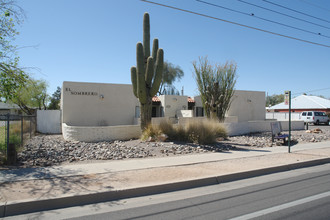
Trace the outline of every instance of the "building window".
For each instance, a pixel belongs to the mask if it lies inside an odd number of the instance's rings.
[[[196,107],[196,117],[203,117],[204,115],[204,111],[203,107]]]
[[[152,107],[152,117],[157,117],[157,107]]]
[[[135,118],[140,118],[140,108],[141,107],[137,106],[135,108]]]
[[[164,107],[161,106],[160,109],[160,117],[164,117]]]

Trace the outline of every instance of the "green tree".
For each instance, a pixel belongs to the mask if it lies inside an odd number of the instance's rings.
[[[18,90],[18,92],[17,96],[12,98],[11,101],[16,104],[20,107],[22,111],[29,115],[33,114],[33,109],[37,109],[41,110],[43,109],[47,109],[47,108],[46,104],[48,100],[47,89],[47,85],[46,81],[42,80],[37,80],[29,79],[24,87]]]
[[[267,96],[266,99],[266,107],[273,106],[278,104],[284,102],[284,94],[277,95],[275,94],[271,96]]]
[[[225,118],[225,114],[229,108],[231,104],[233,94],[237,78],[236,70],[238,66],[232,62],[228,62],[224,65],[218,64],[213,65],[209,62],[207,57],[200,57],[198,62],[194,61],[193,63],[194,71],[194,75],[196,82],[203,104],[206,114],[208,118],[217,119],[222,122]]]
[[[21,24],[24,19],[24,11],[17,5],[15,1],[11,0],[0,0],[0,23],[1,27],[0,32],[0,100],[6,101],[16,96],[19,89],[23,87],[28,77],[28,76],[18,65],[19,58],[16,53],[16,46],[11,43],[15,40],[15,36],[19,34],[16,30],[16,26]]]
[[[61,87],[58,86],[55,92],[53,93],[51,98],[50,101],[48,108],[50,110],[55,110],[60,109],[60,105],[58,104],[60,104],[61,94]]]
[[[176,66],[169,62],[165,61],[164,64],[163,72],[163,76],[162,80],[158,93],[159,95],[170,94],[181,94],[179,93],[178,93],[176,88],[173,85],[173,83],[177,80],[179,81],[184,75],[184,73],[180,66]]]

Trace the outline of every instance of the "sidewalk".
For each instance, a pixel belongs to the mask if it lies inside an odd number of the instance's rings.
[[[160,158],[153,158],[118,161],[104,161],[97,163],[77,164],[40,168],[30,168],[0,171],[0,217],[52,209],[88,204],[159,193],[221,183],[235,180],[308,166],[316,165],[330,162],[330,141],[316,143],[298,144],[291,147],[291,154],[288,153],[288,147],[256,148],[249,150],[223,152]]]

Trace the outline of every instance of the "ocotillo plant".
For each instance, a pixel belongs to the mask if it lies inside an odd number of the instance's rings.
[[[205,106],[209,109],[210,113],[210,118],[213,119],[217,119],[218,121],[218,110],[220,106],[221,101],[220,101],[222,97],[221,92],[219,88],[219,82],[215,82],[212,88],[209,86],[207,87],[206,94],[208,101],[205,102]]]
[[[145,12],[143,22],[143,44],[140,42],[137,43],[136,50],[136,54],[137,66],[131,68],[131,79],[133,87],[133,92],[135,96],[139,99],[140,105],[140,109],[141,129],[145,130],[147,126],[151,123],[152,97],[155,96],[159,88],[162,78],[163,64],[164,60],[163,56],[163,50],[158,47],[158,39],[154,39],[153,43],[152,56],[150,56],[150,27],[149,14]]]

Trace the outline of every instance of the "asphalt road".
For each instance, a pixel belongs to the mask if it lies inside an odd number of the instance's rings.
[[[289,178],[283,178],[283,179],[241,188],[224,192],[219,192],[187,199],[179,199],[174,201],[150,205],[134,208],[81,217],[76,219],[157,219],[230,219],[234,220],[261,219],[301,219],[330,219],[330,170],[328,165],[328,169],[315,171],[315,172]]]
[[[104,203],[48,211],[18,216],[7,217],[6,219],[77,219],[87,220],[92,219],[202,219],[230,219],[234,220],[261,219],[297,219],[301,220],[308,219],[330,219],[330,163],[325,165],[300,169],[257,177],[205,187],[148,196],[128,199]]]

